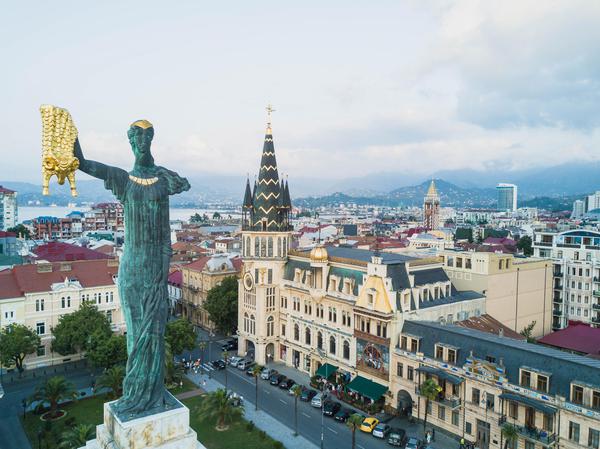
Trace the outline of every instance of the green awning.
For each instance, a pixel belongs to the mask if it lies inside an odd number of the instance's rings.
[[[419,367],[418,366],[417,371],[422,372],[436,376],[441,380],[445,380],[452,384],[458,385],[463,382],[463,379],[457,376],[455,376],[441,369],[436,368],[423,365]]]
[[[347,386],[347,389],[360,394],[369,398],[376,401],[382,397],[385,392],[389,389],[385,386],[360,376],[356,376]]]
[[[326,363],[320,367],[319,368],[316,373],[316,375],[322,377],[326,379],[333,374],[338,370],[338,367],[327,363]]]
[[[523,396],[517,394],[504,392],[499,396],[501,399],[513,401],[518,402],[522,404],[533,408],[546,414],[550,414],[552,415],[556,413],[556,408],[553,407],[541,401],[530,398]]]

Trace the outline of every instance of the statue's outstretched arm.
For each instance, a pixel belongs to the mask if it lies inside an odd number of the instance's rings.
[[[79,169],[84,172],[94,177],[105,180],[107,179],[109,171],[114,168],[110,166],[106,165],[102,163],[90,160],[86,160],[83,155],[81,147],[77,138],[74,144],[74,156],[78,158],[79,162]]]

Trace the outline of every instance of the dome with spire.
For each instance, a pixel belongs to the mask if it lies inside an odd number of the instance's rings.
[[[328,254],[327,250],[324,246],[320,245],[318,245],[311,250],[310,254],[310,258],[312,262],[327,262],[328,258]]]

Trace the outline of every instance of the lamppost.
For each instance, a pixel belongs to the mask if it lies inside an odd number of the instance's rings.
[[[22,403],[23,411],[23,419],[25,419],[26,413],[27,402],[26,398],[23,398],[21,402]]]
[[[227,393],[228,388],[227,373],[227,366],[228,358],[229,354],[228,351],[223,351],[222,355],[224,360],[224,367],[225,373],[224,371],[225,377],[225,392]]]
[[[321,405],[321,430],[320,449],[324,449],[324,404],[326,397],[327,399],[327,394],[324,390],[322,394]]]
[[[203,367],[205,362],[207,362],[205,358],[205,350],[207,346],[207,342],[205,340],[201,340],[199,343],[199,348],[201,352],[202,361],[203,363],[201,364],[203,372],[206,373],[206,369]]]

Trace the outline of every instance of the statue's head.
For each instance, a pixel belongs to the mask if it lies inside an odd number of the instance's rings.
[[[144,164],[153,163],[153,159],[150,150],[151,144],[154,134],[154,129],[152,124],[146,120],[139,120],[131,124],[127,134],[136,159],[136,162]]]

